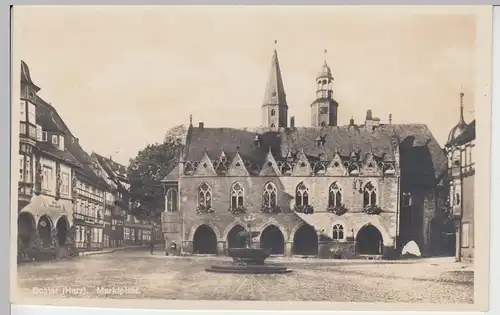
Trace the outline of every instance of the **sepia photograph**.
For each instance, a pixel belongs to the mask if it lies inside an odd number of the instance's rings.
[[[490,6],[442,7],[231,6],[15,6],[12,15],[11,282],[13,303],[30,304],[143,308],[204,308],[289,309],[486,310],[488,304],[492,10]]]

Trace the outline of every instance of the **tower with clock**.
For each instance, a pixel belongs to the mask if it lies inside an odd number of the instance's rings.
[[[311,125],[314,127],[333,126],[337,126],[338,110],[338,103],[334,100],[332,87],[334,78],[329,67],[325,60],[321,71],[316,78],[317,88],[315,101],[311,105]]]

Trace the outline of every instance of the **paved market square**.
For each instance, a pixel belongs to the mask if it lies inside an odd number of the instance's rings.
[[[283,275],[242,275],[206,273],[205,268],[213,264],[231,260],[227,257],[166,257],[159,252],[152,256],[146,250],[125,250],[106,254],[78,257],[69,261],[27,263],[18,266],[18,286],[23,297],[81,298],[213,300],[303,301],[429,303],[473,303],[473,271],[470,265],[455,263],[451,257],[389,262],[355,260],[351,261],[335,260],[269,258],[268,262],[276,262],[285,263],[294,272]]]

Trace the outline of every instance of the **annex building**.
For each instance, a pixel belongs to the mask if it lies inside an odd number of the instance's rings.
[[[439,249],[431,244],[440,242],[439,222],[445,203],[447,191],[441,185],[447,169],[447,156],[425,124],[405,124],[383,123],[368,110],[363,124],[356,124],[352,118],[346,125],[338,125],[338,114],[341,109],[333,93],[333,76],[326,62],[311,83],[317,86],[316,95],[311,95],[310,112],[311,126],[296,126],[294,117],[289,117],[289,110],[277,53],[275,49],[263,103],[255,107],[262,112],[262,126],[258,128],[224,128],[210,127],[201,122],[196,126],[190,123],[185,139],[185,147],[178,166],[163,180],[166,196],[166,209],[162,216],[162,227],[167,246],[173,242],[180,245],[179,250],[185,254],[224,254],[228,247],[242,246],[235,235],[248,226],[243,219],[251,213],[255,218],[252,229],[261,233],[255,243],[261,247],[272,248],[272,254],[279,255],[319,256],[323,258],[388,257],[396,255],[408,241],[415,241],[424,255],[438,254]]]

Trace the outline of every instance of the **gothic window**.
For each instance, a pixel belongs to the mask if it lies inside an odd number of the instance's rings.
[[[343,240],[344,238],[344,229],[342,225],[340,224],[335,224],[333,228],[333,239],[336,240]]]
[[[167,195],[166,193],[167,201],[167,212],[177,212],[178,205],[177,198],[177,190],[173,188],[167,190]]]
[[[275,116],[276,113],[274,108],[273,110],[272,108],[271,112],[271,116]]]
[[[297,186],[296,191],[296,195],[295,197],[296,205],[301,206],[306,206],[309,204],[308,201],[308,195],[309,189],[302,182]]]
[[[274,128],[275,126],[274,122],[273,124],[272,122],[271,127]]]
[[[213,205],[211,204],[212,200],[212,194],[211,187],[205,183],[203,183],[199,186],[198,193],[198,203],[199,205],[204,207],[209,208]]]
[[[364,189],[364,198],[363,203],[364,207],[371,206],[375,206],[376,204],[376,190],[372,183],[370,182],[368,183],[367,183]]]
[[[329,193],[329,198],[328,205],[332,207],[341,206],[342,202],[342,191],[340,187],[338,186],[337,182],[335,182],[330,186]]]
[[[230,205],[231,203],[231,208],[234,209],[240,206],[243,206],[244,202],[244,194],[243,187],[238,183],[234,183],[231,188],[231,198]]]
[[[277,204],[277,190],[276,186],[272,183],[268,183],[264,186],[263,197],[263,205],[267,207],[275,207]]]

